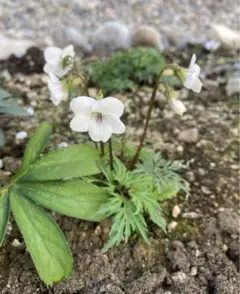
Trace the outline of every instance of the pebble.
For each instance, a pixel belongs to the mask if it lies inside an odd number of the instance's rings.
[[[204,176],[206,173],[204,169],[203,168],[199,168],[198,170],[198,174],[201,176]]]
[[[186,212],[182,214],[182,218],[187,219],[197,219],[202,218],[202,214],[201,214],[194,212]]]
[[[185,273],[181,271],[177,272],[172,275],[172,279],[176,282],[177,281],[181,283],[183,283],[186,279],[187,277]]]
[[[34,46],[34,42],[29,40],[23,39],[9,38],[1,34],[0,35],[0,40],[1,48],[0,55],[0,59],[6,59],[12,55],[12,54],[16,56],[17,57],[21,57],[26,53],[27,49],[33,46]]]
[[[174,221],[173,221],[169,223],[168,226],[168,231],[171,232],[174,230],[176,229],[174,228],[176,228],[178,223]]]
[[[62,142],[58,144],[57,147],[60,148],[64,148],[68,146],[69,144],[66,142]]]
[[[190,271],[190,275],[195,276],[197,275],[197,267],[192,267]]]
[[[195,175],[192,171],[188,171],[186,174],[186,177],[189,182],[194,182],[196,179]]]
[[[172,216],[175,218],[176,218],[180,215],[181,211],[180,207],[177,205],[176,204],[173,208],[172,212]]]
[[[24,244],[19,241],[18,239],[14,239],[12,243],[12,246],[19,251],[23,250],[25,248]]]
[[[187,143],[194,143],[198,141],[199,133],[198,129],[196,128],[189,128],[184,130],[179,133],[178,138],[179,140]]]
[[[2,158],[1,160],[0,158],[0,169],[2,169],[4,165],[3,162]]]
[[[91,41],[93,48],[93,52],[96,52],[101,55],[105,55],[115,51],[119,49],[126,49],[130,47],[131,43],[131,34],[129,28],[125,25],[119,22],[115,21],[111,21],[105,23],[98,28],[92,36]]]
[[[21,131],[17,133],[16,134],[15,136],[17,140],[22,140],[27,138],[28,136],[27,132],[23,131]]]
[[[33,107],[28,107],[27,106],[26,111],[31,117],[34,113],[34,111]]]
[[[211,195],[212,193],[207,187],[203,186],[201,186],[201,190],[203,193],[203,194],[207,195]]]

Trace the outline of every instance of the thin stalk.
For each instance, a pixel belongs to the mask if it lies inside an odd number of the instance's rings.
[[[105,147],[104,149],[104,144],[101,140],[100,143],[100,147],[101,153],[101,157],[104,156],[105,150],[104,151]]]
[[[170,65],[166,65],[159,73],[156,79],[155,85],[149,102],[148,110],[144,127],[143,132],[140,138],[138,147],[131,163],[130,168],[133,169],[137,162],[139,158],[142,147],[143,147],[147,132],[151,116],[152,111],[153,109],[156,96],[158,89],[160,79],[162,75],[167,68],[172,67],[171,63]]]
[[[109,162],[111,170],[113,170],[113,157],[112,144],[111,137],[109,140]]]

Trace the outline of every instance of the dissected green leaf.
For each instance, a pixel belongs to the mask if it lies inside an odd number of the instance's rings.
[[[27,146],[23,159],[21,169],[21,171],[25,170],[26,168],[32,164],[39,158],[40,154],[44,147],[47,143],[52,133],[52,126],[49,122],[45,121],[46,122],[42,122],[33,135],[30,139]]]
[[[165,200],[170,199],[177,195],[177,194],[181,188],[181,185],[180,187],[179,182],[176,182],[172,181],[162,186],[160,191],[157,193],[156,194],[156,199],[160,201],[161,201]]]
[[[108,200],[108,195],[105,190],[99,187],[85,181],[76,179],[78,180],[59,181],[41,182],[21,182],[17,184],[16,188],[20,193],[34,201],[56,212],[70,216],[88,220],[97,221],[101,218],[96,215],[101,205]]]
[[[2,129],[0,129],[0,146],[1,148],[4,144],[4,134]]]
[[[57,180],[61,179],[78,177],[87,176],[99,173],[99,168],[98,164],[99,158],[99,152],[94,148],[89,146],[81,145],[75,145],[64,148],[58,149],[48,153],[30,167],[20,180],[25,181],[44,181]]]
[[[8,191],[4,189],[3,191],[3,188],[0,192],[0,247],[3,241],[6,230],[9,217],[9,202]]]
[[[63,279],[68,277],[71,273],[73,264],[72,257],[65,238],[62,232],[53,220],[48,215],[45,211],[26,198],[12,191],[11,190],[10,201],[11,209],[30,253],[39,275],[46,285],[50,285]]]

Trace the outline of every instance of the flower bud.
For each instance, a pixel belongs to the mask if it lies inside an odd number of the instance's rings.
[[[186,111],[186,107],[184,105],[181,101],[182,100],[176,99],[171,99],[170,101],[169,99],[169,104],[173,111],[177,114],[182,116],[185,111]]]

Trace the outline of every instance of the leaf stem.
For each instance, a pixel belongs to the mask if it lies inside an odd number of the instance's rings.
[[[135,166],[139,158],[142,147],[143,147],[147,132],[151,116],[152,111],[153,109],[157,91],[158,89],[160,79],[165,70],[172,67],[172,63],[168,65],[164,66],[157,76],[156,79],[155,85],[153,89],[151,97],[149,102],[148,109],[148,110],[145,123],[143,132],[140,138],[139,144],[135,154],[131,163],[130,167],[132,170]]]
[[[109,142],[109,162],[111,170],[113,170],[113,156],[112,145],[112,141],[110,137]]]

